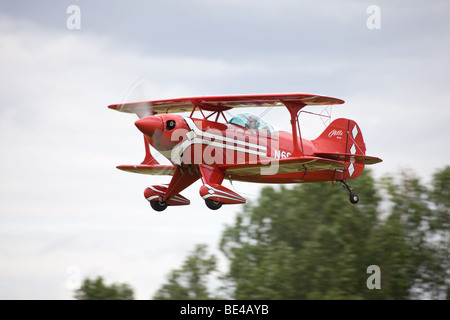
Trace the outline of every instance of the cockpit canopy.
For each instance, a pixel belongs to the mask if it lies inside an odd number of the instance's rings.
[[[273,128],[269,123],[255,115],[250,113],[243,113],[235,116],[230,119],[228,123],[237,125],[245,128],[250,129],[256,132],[263,133],[271,136],[275,136],[275,132]]]

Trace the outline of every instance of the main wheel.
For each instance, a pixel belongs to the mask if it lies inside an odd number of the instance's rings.
[[[216,201],[215,201],[211,199],[206,199],[205,202],[206,206],[210,209],[212,210],[216,210],[220,208],[221,208],[221,207],[223,203]]]
[[[355,194],[350,194],[350,195],[349,199],[352,204],[355,204],[359,202],[359,196]]]
[[[167,204],[165,202],[155,201],[151,201],[150,204],[152,208],[156,211],[160,211],[159,212],[163,211],[167,208]]]

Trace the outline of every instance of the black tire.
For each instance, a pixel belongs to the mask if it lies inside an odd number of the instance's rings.
[[[352,204],[355,204],[359,202],[359,196],[355,194],[350,194],[350,195],[349,199]]]
[[[221,207],[223,203],[209,199],[206,199],[205,202],[206,206],[210,209],[212,210],[216,210],[220,208],[221,208]]]
[[[152,208],[156,211],[160,211],[159,212],[163,211],[167,208],[167,204],[165,202],[155,201],[151,201],[150,204]]]

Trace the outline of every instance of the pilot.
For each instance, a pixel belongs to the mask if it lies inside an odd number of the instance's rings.
[[[246,128],[254,130],[257,130],[258,126],[258,122],[259,122],[257,117],[253,115],[246,115],[246,117],[248,121],[246,124]]]

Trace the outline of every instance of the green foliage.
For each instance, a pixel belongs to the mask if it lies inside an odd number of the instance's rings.
[[[410,173],[402,173],[397,182],[392,176],[385,179],[377,186],[369,170],[351,182],[361,198],[359,205],[351,205],[345,196],[327,183],[297,185],[292,188],[281,187],[277,190],[269,187],[263,189],[257,203],[245,206],[233,225],[227,227],[222,236],[220,248],[230,262],[230,267],[225,277],[234,289],[230,298],[241,299],[394,299],[449,298],[449,273],[450,268],[449,253],[450,167],[434,174],[431,189],[425,186]],[[367,267],[371,265],[378,265],[381,271],[381,289],[368,289],[366,283],[368,276]],[[378,190],[384,190],[387,199],[382,200]]]
[[[321,183],[297,185],[292,188],[281,187],[278,191],[270,187],[264,188],[256,205],[248,205],[237,218],[234,226],[229,226],[223,233],[220,248],[231,263],[227,277],[235,283],[234,299],[278,299],[363,298],[360,288],[365,286],[366,275],[365,270],[370,263],[367,254],[370,232],[377,222],[377,207],[380,199],[375,189],[373,179],[366,173],[354,185],[365,204],[356,206],[350,204],[345,193],[338,192],[330,183]]]
[[[95,280],[85,279],[82,285],[75,293],[75,298],[79,300],[134,300],[133,291],[128,284],[113,284],[109,286],[104,284],[102,277],[98,277]]]
[[[433,247],[436,259],[432,260],[431,271],[433,272],[428,276],[432,279],[430,287],[431,295],[433,297],[445,299],[450,299],[450,165],[441,170],[436,172],[433,177],[431,188],[429,192],[429,200],[432,207],[431,214],[428,221],[429,227],[429,238],[432,239]]]
[[[159,289],[153,298],[156,300],[198,300],[213,299],[207,289],[207,277],[216,270],[216,257],[213,255],[207,256],[207,245],[201,244],[196,246],[195,250],[190,254],[184,262],[182,268],[171,272],[168,277],[168,283],[164,284],[161,289]]]
[[[436,172],[429,187],[423,186],[418,178],[409,173],[402,173],[398,182],[394,182],[395,178],[387,177],[384,182],[392,204],[389,217],[380,233],[388,233],[387,239],[378,238],[382,245],[378,247],[380,254],[380,266],[383,271],[383,264],[391,260],[391,265],[385,266],[383,274],[385,278],[404,279],[396,282],[402,284],[392,288],[390,296],[406,298],[450,299],[448,282],[450,266],[450,231],[449,227],[450,219],[450,167],[446,167]]]

